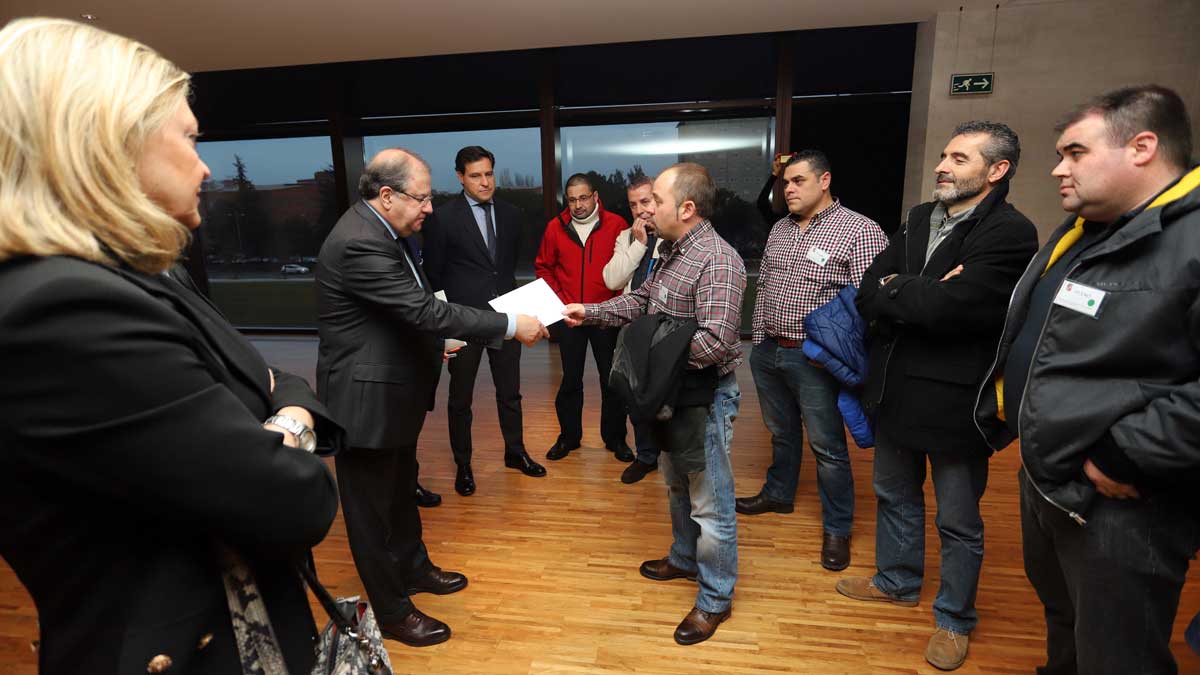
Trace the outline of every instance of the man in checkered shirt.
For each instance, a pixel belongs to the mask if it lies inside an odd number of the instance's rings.
[[[576,326],[584,322],[612,326],[628,323],[645,314],[665,313],[680,319],[694,319],[699,326],[691,339],[686,369],[690,375],[700,371],[714,371],[716,386],[711,405],[707,407],[703,444],[704,469],[689,473],[669,451],[659,455],[660,469],[667,484],[674,541],[667,557],[642,563],[640,574],[657,582],[683,578],[698,580],[699,589],[693,608],[675,630],[675,641],[686,646],[708,639],[730,615],[733,590],[737,577],[737,530],[732,469],[729,456],[734,418],[739,408],[740,394],[734,371],[741,360],[739,325],[746,276],[743,261],[735,250],[717,234],[709,220],[714,207],[717,189],[706,169],[698,164],[684,163],[667,168],[655,181],[652,192],[656,206],[653,218],[657,232],[666,242],[652,276],[634,291],[599,304],[568,304],[563,312],[569,325]]]
[[[794,154],[784,167],[785,197],[790,214],[773,225],[762,257],[752,326],[754,345],[750,360],[764,421],[772,436],[773,460],[759,494],[735,500],[739,514],[792,513],[802,455],[805,426],[817,465],[817,479],[823,517],[822,566],[834,571],[846,568],[851,558],[849,545],[854,509],[853,481],[843,421],[837,406],[839,382],[822,368],[808,361],[800,348],[806,334],[802,323],[808,313],[833,299],[845,285],[858,286],[867,267],[889,242],[876,222],[843,206],[830,192],[830,160],[821,151],[807,150]]]

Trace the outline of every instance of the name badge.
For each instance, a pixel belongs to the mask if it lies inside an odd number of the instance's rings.
[[[822,267],[826,265],[830,257],[830,254],[815,246],[808,252],[807,257],[809,260]]]
[[[1058,305],[1086,315],[1092,318],[1096,317],[1106,295],[1106,292],[1073,281],[1067,280],[1060,289],[1053,302]]]

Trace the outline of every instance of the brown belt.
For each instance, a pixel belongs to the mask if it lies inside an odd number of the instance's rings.
[[[803,341],[771,336],[771,339],[775,341],[780,347],[789,348],[800,348]]]

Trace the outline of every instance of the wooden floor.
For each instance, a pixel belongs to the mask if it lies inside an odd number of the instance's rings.
[[[453,491],[453,465],[447,441],[444,377],[437,411],[426,420],[420,451],[423,485],[444,495],[443,506],[422,511],[426,542],[435,563],[470,577],[469,588],[451,596],[416,595],[417,606],[452,625],[452,640],[423,650],[388,641],[395,673],[656,673],[676,675],[707,673],[937,673],[921,656],[933,626],[931,605],[938,585],[938,552],[931,486],[927,485],[926,584],[917,608],[855,602],[837,594],[833,586],[840,577],[873,574],[875,501],[871,489],[871,452],[852,449],[857,505],[851,567],[842,573],[825,572],[818,563],[821,528],[812,457],[805,455],[795,514],[739,517],[739,575],[732,616],[707,643],[681,648],[671,640],[674,627],[694,603],[695,585],[681,580],[665,583],[644,580],[636,570],[642,560],[664,556],[671,541],[665,489],[657,472],[631,487],[618,482],[624,466],[604,450],[598,435],[598,396],[594,369],[587,374],[584,448],[557,463],[542,460],[558,431],[552,402],[560,373],[556,346],[543,344],[524,352],[525,441],[532,455],[547,466],[548,476],[536,480],[504,468],[489,373],[481,367],[475,412],[477,494],[463,499]],[[1044,630],[1041,608],[1022,570],[1016,479],[1018,456],[1014,447],[994,457],[983,512],[987,527],[986,554],[977,604],[980,617],[962,673],[1029,673],[1043,660]],[[748,364],[737,370],[742,390],[741,414],[734,427],[733,461],[738,496],[757,493],[770,460],[769,436],[762,422]],[[0,564],[0,673],[34,673],[36,661],[29,644],[37,632],[32,604],[8,567]],[[361,594],[340,517],[316,553],[320,574],[336,595]],[[270,362],[312,379],[316,341],[302,337],[256,340]],[[1182,673],[1200,673],[1200,658],[1188,652],[1181,635],[1188,619],[1200,609],[1200,566],[1192,565],[1172,643]]]

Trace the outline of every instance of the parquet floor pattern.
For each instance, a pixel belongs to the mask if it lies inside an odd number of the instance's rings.
[[[739,574],[732,616],[707,643],[685,648],[673,643],[672,630],[694,603],[695,585],[687,581],[651,582],[637,574],[640,561],[665,555],[671,540],[665,488],[657,471],[635,486],[618,482],[624,466],[604,450],[598,434],[599,405],[594,365],[586,372],[585,446],[558,463],[543,460],[558,431],[552,402],[561,373],[556,346],[543,343],[522,355],[525,437],[531,456],[547,465],[548,476],[536,480],[504,468],[489,370],[481,366],[476,392],[474,469],[479,492],[465,499],[453,492],[453,465],[446,432],[446,376],[442,381],[437,410],[427,418],[420,449],[422,484],[444,496],[443,506],[422,510],[426,543],[436,565],[468,574],[470,587],[450,596],[417,595],[417,606],[452,625],[452,640],[423,650],[387,642],[396,673],[477,674],[639,673],[664,675],[812,673],[821,675],[938,673],[921,656],[934,626],[931,607],[939,576],[932,484],[927,484],[926,583],[917,608],[856,602],[837,594],[833,586],[841,576],[873,573],[875,501],[870,485],[872,452],[852,448],[857,506],[850,568],[838,574],[825,571],[818,563],[822,527],[812,457],[806,449],[794,514],[739,517]],[[957,672],[968,674],[1031,673],[1044,657],[1044,625],[1039,604],[1022,570],[1016,475],[1018,459],[1014,446],[994,457],[982,509],[986,525],[986,553],[977,603],[980,619],[966,664]],[[0,673],[29,674],[37,672],[30,641],[36,634],[36,614],[29,598],[8,567],[0,563]],[[737,370],[742,392],[741,414],[734,426],[733,464],[739,496],[756,493],[772,455],[747,363]],[[361,594],[340,516],[315,554],[321,577],[336,595]],[[313,380],[316,339],[284,337],[254,340],[270,362]],[[1200,660],[1182,642],[1186,621],[1200,610],[1200,565],[1192,565],[1172,641],[1182,673],[1200,673]]]

